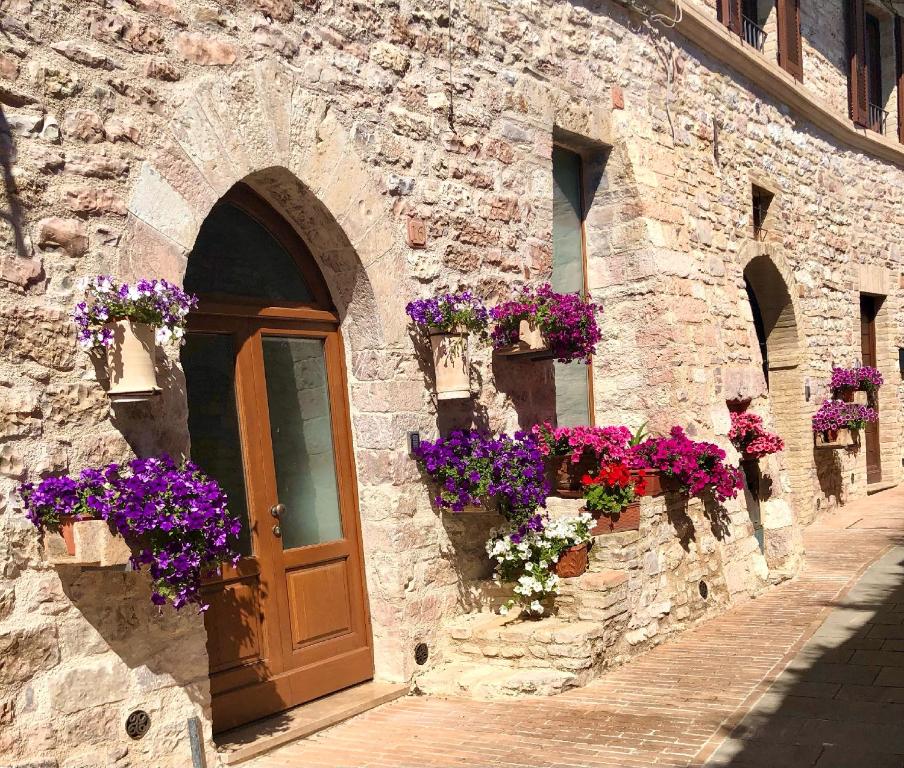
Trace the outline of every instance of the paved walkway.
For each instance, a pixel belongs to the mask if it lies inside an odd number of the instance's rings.
[[[904,766],[904,575],[904,488],[887,491],[854,504],[805,531],[806,562],[800,576],[666,643],[584,688],[551,698],[491,702],[410,696],[248,763],[249,768],[411,768],[423,766],[498,766],[508,768],[626,768],[658,766],[716,766],[885,768]]]

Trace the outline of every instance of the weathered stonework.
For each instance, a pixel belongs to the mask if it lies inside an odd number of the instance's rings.
[[[832,366],[860,359],[859,292],[887,289],[877,322],[879,363],[888,383],[879,394],[883,472],[897,482],[902,456],[897,346],[904,346],[901,295],[904,170],[843,145],[681,37],[639,20],[613,1],[587,8],[562,0],[501,4],[440,2],[273,0],[212,5],[166,0],[71,4],[64,13],[54,0],[14,0],[1,10],[0,93],[6,124],[0,143],[8,173],[0,242],[0,754],[6,762],[74,767],[143,765],[178,768],[191,764],[186,719],[200,716],[213,766],[204,625],[199,615],[152,608],[145,575],[52,568],[11,493],[18,480],[164,450],[178,454],[190,448],[178,360],[169,352],[157,362],[172,384],[155,403],[112,410],[101,385],[102,366],[77,350],[68,317],[79,277],[101,273],[181,280],[198,230],[216,200],[240,180],[251,185],[302,234],[321,269],[343,324],[377,677],[406,681],[415,673],[414,644],[443,645],[445,621],[493,603],[482,541],[498,517],[439,515],[407,451],[406,436],[473,424],[509,431],[553,415],[552,366],[494,360],[487,349],[473,349],[478,396],[472,405],[432,402],[429,373],[406,328],[405,302],[434,291],[467,286],[496,302],[519,282],[545,279],[551,270],[551,153],[554,140],[579,141],[602,152],[586,224],[590,292],[604,304],[603,338],[594,366],[595,421],[663,429],[677,423],[728,448],[726,399],[746,399],[786,439],[787,451],[762,463],[772,494],[760,504],[766,552],[756,548],[746,496],[727,504],[724,538],[709,535],[702,509],[688,512],[703,537],[689,548],[664,509],[636,541],[597,548],[600,569],[630,573],[624,581],[566,593],[561,604],[581,621],[597,622],[615,605],[624,620],[602,642],[626,656],[793,571],[800,556],[800,527],[820,511],[866,493],[865,452],[814,451],[809,425]],[[805,87],[839,114],[847,114],[840,3],[803,9]],[[744,277],[777,299],[778,331],[767,390]],[[750,180],[778,189],[766,242],[751,242]],[[154,737],[133,743],[123,732],[124,717],[136,707],[151,713]],[[413,250],[405,242],[410,215],[426,222],[427,247]],[[702,574],[709,574],[715,597],[703,610],[691,598]]]

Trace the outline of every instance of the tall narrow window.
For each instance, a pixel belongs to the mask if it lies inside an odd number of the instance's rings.
[[[554,145],[552,158],[553,170],[553,258],[552,285],[555,291],[586,293],[586,265],[584,219],[583,161],[579,153]],[[576,361],[569,364],[555,363],[556,406],[557,423],[562,426],[592,423],[593,411],[590,404],[592,368]]]
[[[754,185],[752,187],[752,214],[753,234],[754,240],[763,240],[765,236],[768,211],[774,195],[761,187]]]

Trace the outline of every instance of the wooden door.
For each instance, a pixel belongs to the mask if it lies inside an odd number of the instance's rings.
[[[303,261],[311,258],[300,238],[245,189],[227,196],[207,231],[203,228],[190,261],[185,286],[198,291],[204,270],[191,269],[191,259],[215,258],[220,274],[209,277],[199,311],[192,314],[182,359],[186,380],[192,458],[226,487],[231,509],[244,522],[239,565],[204,585],[214,728],[218,732],[313,699],[373,677],[372,657],[343,358],[338,321],[318,276],[300,268]],[[284,252],[298,262],[302,280],[293,286],[287,282],[289,264],[267,264]],[[260,283],[260,275],[247,275],[247,260],[259,271],[272,266],[278,285]],[[238,286],[250,295],[232,298],[221,289]]]
[[[879,300],[874,296],[861,295],[860,303],[861,327],[861,346],[862,364],[866,366],[877,367],[875,318],[879,307]],[[880,482],[882,477],[879,422],[875,421],[867,424],[864,432],[867,478],[868,484]],[[870,405],[878,410],[878,391],[870,394]]]

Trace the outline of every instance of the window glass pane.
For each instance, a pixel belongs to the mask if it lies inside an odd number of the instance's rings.
[[[553,256],[552,287],[559,292],[570,292],[583,291],[584,284],[583,265],[583,237],[581,224],[583,217],[581,198],[581,158],[577,154],[558,147],[553,147]]]
[[[274,337],[263,338],[263,350],[278,499],[287,508],[280,520],[282,547],[287,549],[339,539],[343,537],[336,479],[330,407],[323,342],[317,339]]]
[[[575,153],[559,147],[553,147],[553,258],[552,287],[559,292],[583,292],[584,287],[583,220],[581,178],[581,157]],[[587,367],[579,362],[564,364],[556,362],[554,366],[556,393],[557,424],[565,426],[589,423],[589,384]]]
[[[229,203],[221,203],[212,210],[202,225],[193,250],[189,257],[184,283],[185,289],[190,292],[209,295],[217,294],[261,299],[271,302],[287,301],[305,303],[312,303],[312,296],[292,255],[287,252],[263,225],[240,208]]]
[[[251,556],[252,550],[234,386],[234,344],[231,335],[193,334],[188,334],[180,355],[186,381],[188,409],[188,425],[191,441],[191,458],[206,474],[218,481],[226,493],[230,512],[239,518],[242,523],[238,552]]]

